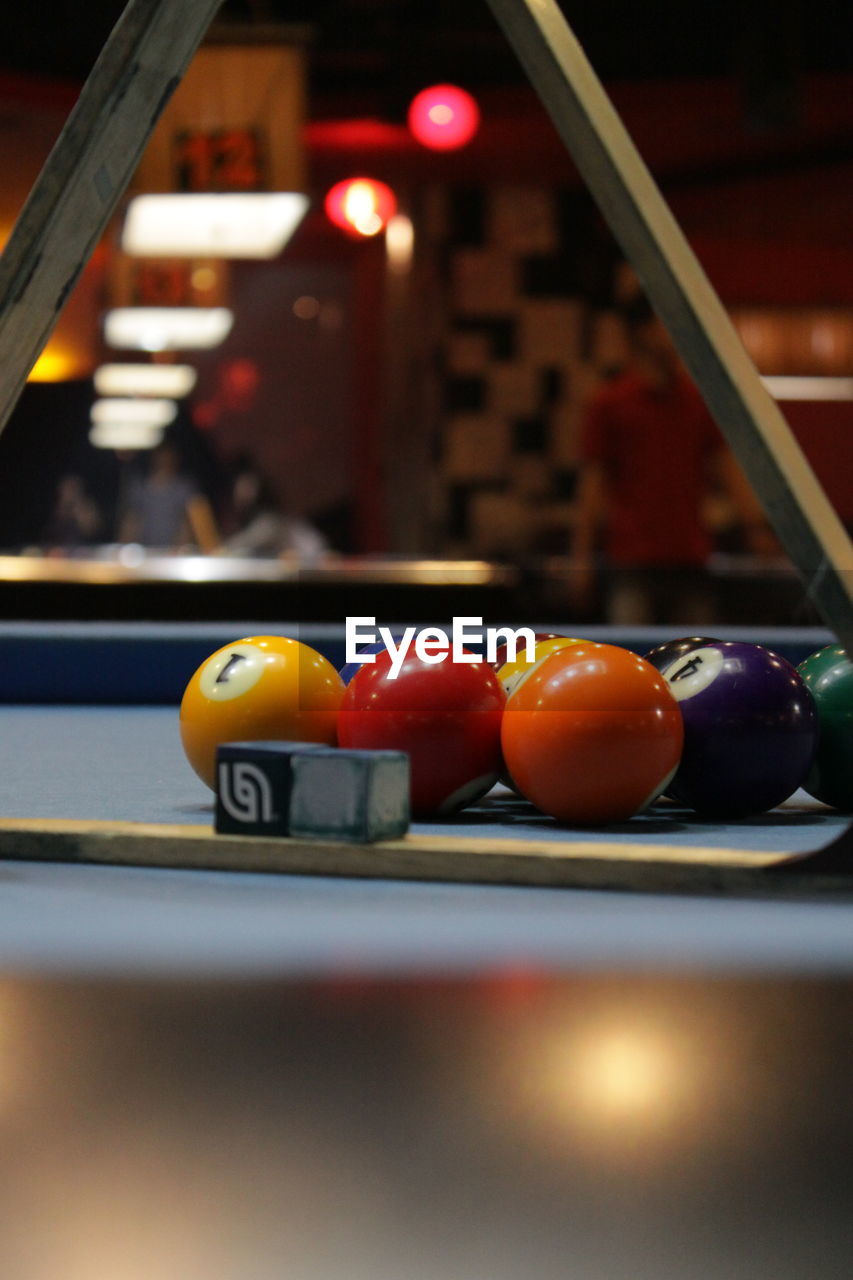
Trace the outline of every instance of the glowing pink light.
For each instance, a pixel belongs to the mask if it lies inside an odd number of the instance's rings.
[[[463,89],[447,84],[440,84],[422,90],[411,102],[408,114],[408,125],[415,138],[425,146],[437,150],[452,150],[466,145],[475,135],[479,126],[480,115],[476,100]]]

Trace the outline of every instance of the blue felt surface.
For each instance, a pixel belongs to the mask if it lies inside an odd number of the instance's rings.
[[[245,976],[356,974],[467,974],[523,965],[558,971],[853,973],[853,903],[746,901],[503,887],[0,862],[0,973]],[[0,707],[0,811],[6,816],[190,822],[209,822],[212,798],[183,759],[174,707]],[[685,830],[678,818],[669,818],[668,832],[679,841],[804,850],[825,842],[847,821],[824,810],[720,827],[698,824]],[[537,839],[566,838],[566,830],[539,818],[522,825],[518,803],[507,797],[496,806],[513,814],[510,824],[494,825],[494,803],[462,816],[450,828],[473,834],[516,835],[534,829]],[[658,815],[650,815],[606,832],[607,839],[667,839]]]
[[[9,817],[93,818],[137,822],[207,822],[212,820],[212,795],[188,766],[180,744],[177,710],[170,707],[0,706],[0,812]],[[671,841],[686,845],[803,851],[823,846],[848,826],[849,819],[801,795],[793,806],[767,815],[728,823],[709,823],[692,819],[686,812],[661,806],[619,825],[574,831],[541,814],[502,788],[477,805],[444,822],[416,823],[414,830],[455,832],[491,838],[532,838],[536,840],[604,839],[629,843]]]
[[[726,900],[468,885],[371,881],[0,862],[0,971],[70,975],[248,977],[457,976],[542,967],[554,973],[849,975],[853,973],[853,908],[850,904]]]

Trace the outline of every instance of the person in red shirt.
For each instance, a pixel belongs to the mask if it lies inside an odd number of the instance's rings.
[[[713,621],[713,599],[706,567],[713,541],[702,515],[713,488],[733,510],[750,549],[764,555],[773,541],[756,500],[686,372],[667,333],[642,295],[623,309],[630,354],[630,363],[593,395],[587,406],[581,430],[581,468],[574,542],[574,591],[579,606],[588,605],[596,577],[598,553],[604,556],[607,620],[617,625],[704,624]]]

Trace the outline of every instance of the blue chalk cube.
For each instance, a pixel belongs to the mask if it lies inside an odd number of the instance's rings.
[[[410,819],[410,798],[409,757],[401,752],[375,750],[337,749],[322,754],[306,755],[294,759],[290,814],[290,835],[362,843],[400,837],[408,830]]]

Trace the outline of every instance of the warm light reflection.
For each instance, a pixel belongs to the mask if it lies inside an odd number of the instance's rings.
[[[312,320],[318,318],[321,308],[320,302],[316,297],[309,295],[302,295],[295,300],[292,306],[292,310],[295,317],[301,320]]]
[[[678,1086],[679,1066],[666,1039],[643,1028],[616,1027],[598,1031],[578,1045],[569,1074],[588,1122],[593,1123],[643,1119],[652,1121],[661,1117],[669,1107],[673,1089]]]
[[[32,1064],[30,1060],[31,1050],[21,997],[12,984],[0,982],[0,1122],[13,1107],[20,1105],[28,1089],[31,1079]]]
[[[95,424],[89,434],[89,442],[96,448],[137,451],[156,448],[163,438],[163,428],[140,423],[107,421]]]
[[[393,191],[385,184],[370,178],[353,178],[338,183],[329,190],[324,203],[325,211],[332,222],[348,232],[365,237],[371,237],[379,233],[396,212],[397,202]]]
[[[407,215],[399,214],[392,217],[387,224],[385,241],[388,263],[392,270],[402,272],[408,269],[412,260],[414,248],[414,228],[411,220]]]
[[[81,362],[79,356],[59,348],[48,346],[36,362],[29,374],[28,381],[36,383],[50,383],[66,381],[81,376]]]
[[[777,376],[768,375],[762,379],[766,388],[775,399],[783,401],[846,401],[853,400],[853,377]]]
[[[216,1195],[216,1176],[202,1166],[189,1147],[185,1131],[172,1143],[156,1128],[150,1132],[122,1118],[110,1134],[98,1130],[99,1141],[87,1155],[84,1177],[67,1179],[62,1187],[52,1165],[43,1166],[41,1213],[32,1216],[39,1225],[51,1214],[51,1226],[38,1256],[45,1260],[43,1275],[61,1275],[64,1280],[152,1280],[206,1280],[224,1275],[217,1258],[219,1239],[216,1224],[210,1221],[210,1199]],[[59,1136],[46,1140],[53,1146],[63,1141],[62,1129]]]
[[[185,556],[182,568],[182,575],[185,581],[194,582],[202,582],[210,580],[211,574],[211,567],[206,557],[192,556]]]
[[[148,398],[110,397],[97,400],[92,405],[90,415],[92,423],[97,424],[115,422],[152,427],[164,428],[174,421],[177,414],[177,405],[173,400],[160,398]]]
[[[149,194],[137,196],[129,205],[122,235],[122,249],[129,254],[140,256],[247,258],[270,258],[278,255],[290,239],[307,211],[308,199],[304,194],[293,192],[254,192],[250,193],[203,193]]]
[[[200,293],[207,292],[215,288],[219,280],[218,272],[211,266],[207,265],[202,265],[194,268],[191,274],[190,281],[193,288]]]
[[[195,385],[198,373],[191,366],[183,364],[110,363],[102,365],[94,372],[94,390],[101,396],[116,396],[139,395],[164,396],[179,399],[189,394]]]
[[[345,196],[343,205],[346,219],[349,224],[363,235],[373,235],[382,229],[382,219],[378,211],[378,202],[372,186],[366,183],[355,183],[348,190]]]
[[[732,318],[749,353],[762,374],[840,378],[849,377],[851,353],[853,349],[853,323],[849,308],[816,306],[787,308],[755,307],[734,309]]]
[[[344,202],[344,210],[347,221],[358,231],[364,235],[373,235],[382,229],[382,221],[376,207],[376,203],[372,188],[365,184],[354,184],[347,192]]]
[[[514,1027],[513,1047],[501,1070],[499,1084],[513,1125],[562,1150],[568,1145],[588,1150],[597,1162],[631,1165],[652,1163],[702,1136],[713,1116],[712,1081],[719,1087],[722,1063],[713,1053],[711,1035],[686,1032],[677,1010],[626,1008],[608,1003],[597,1008],[538,1008]]]
[[[233,314],[228,308],[164,307],[129,307],[115,309],[107,313],[104,326],[105,342],[112,348],[151,351],[203,349],[218,346],[229,333],[233,324]]]

